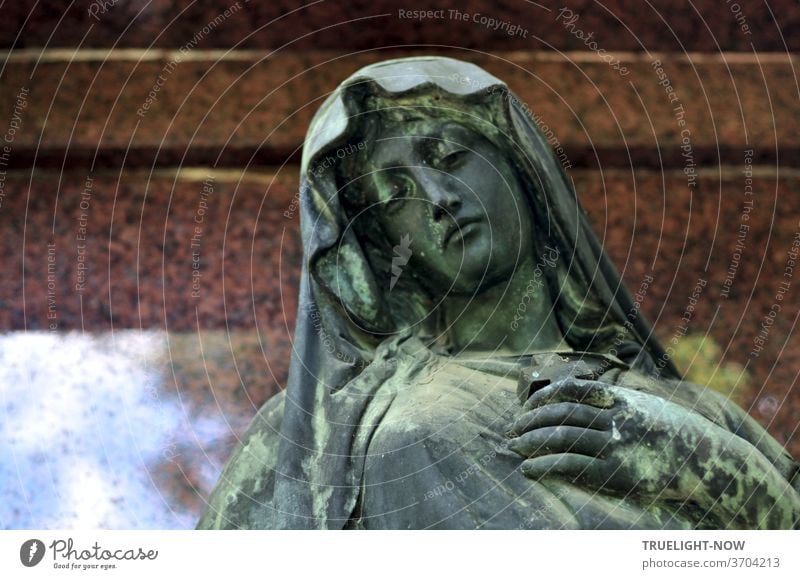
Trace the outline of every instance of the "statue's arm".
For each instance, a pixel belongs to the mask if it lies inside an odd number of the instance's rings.
[[[796,465],[792,464],[793,472],[786,474],[786,465],[774,462],[755,445],[736,433],[711,426],[700,441],[693,455],[695,463],[691,468],[695,476],[690,478],[697,481],[695,487],[689,491],[692,499],[709,510],[722,515],[723,520],[731,521],[731,526],[749,528],[796,528],[800,522],[800,494],[797,489]]]
[[[689,396],[688,406],[714,422],[745,440],[753,446],[787,479],[791,481],[795,478],[798,466],[786,449],[773,437],[753,418],[739,406],[715,390],[684,381],[679,384],[678,388]]]
[[[686,413],[686,418],[677,430],[678,435],[688,444],[692,459],[691,469],[695,474],[687,482],[695,481],[696,488],[691,493],[693,499],[717,513],[723,512],[726,520],[734,521],[746,528],[784,528],[797,527],[800,522],[800,477],[798,473],[798,464],[778,441],[739,406],[717,391],[686,381],[656,381],[630,371],[620,381],[620,385],[653,393],[675,403]],[[669,446],[665,452],[676,451],[684,442]],[[713,427],[695,419],[696,414],[711,422]],[[674,462],[679,465],[684,456],[676,456]],[[691,424],[696,424],[696,435],[692,431]]]
[[[771,487],[767,494],[777,499],[773,511],[787,510],[786,516],[790,519],[791,525],[796,528],[800,523],[800,466],[777,440],[773,437],[754,419],[740,407],[716,391],[691,384],[699,393],[698,397],[705,407],[717,405],[722,420],[729,431],[744,442],[738,452],[726,453],[733,464],[727,465],[723,459],[719,469],[733,469],[732,474],[739,474],[749,480],[753,493],[758,493],[763,490],[764,486]],[[779,512],[770,513],[771,518],[780,518]],[[732,444],[732,450],[738,444]],[[746,497],[739,497],[742,502]],[[690,385],[683,383],[684,387]]]
[[[667,501],[701,509],[705,526],[737,528],[796,528],[800,519],[800,496],[796,488],[796,465],[780,446],[739,408],[701,392],[683,391],[679,404],[650,388],[638,390],[607,383],[569,378],[546,387],[532,395],[513,428],[510,448],[523,456],[522,471],[532,478],[555,476],[567,478],[577,484],[656,501]]]

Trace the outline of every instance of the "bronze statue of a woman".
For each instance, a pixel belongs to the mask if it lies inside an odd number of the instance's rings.
[[[798,463],[742,410],[718,394],[682,380],[662,350],[588,224],[571,185],[539,131],[506,85],[476,66],[448,58],[428,57],[387,61],[364,68],[342,84],[324,103],[309,129],[302,162],[301,223],[305,257],[288,387],[262,407],[223,473],[199,528],[541,528],[793,528],[800,518]]]

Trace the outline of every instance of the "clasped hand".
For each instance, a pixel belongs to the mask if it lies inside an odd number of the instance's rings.
[[[547,476],[556,476],[593,489],[604,489],[625,495],[650,496],[665,499],[691,500],[698,489],[703,473],[703,463],[710,459],[708,437],[712,436],[729,438],[731,434],[700,415],[665,399],[651,394],[597,381],[565,378],[532,394],[510,430],[509,448],[525,458],[520,468],[526,476],[537,479]]]

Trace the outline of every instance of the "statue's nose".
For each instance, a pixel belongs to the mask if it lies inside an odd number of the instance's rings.
[[[433,202],[433,212],[434,220],[438,221],[446,215],[452,215],[461,206],[461,198],[456,194],[451,191],[446,190],[441,192]]]
[[[443,216],[450,214],[451,215],[459,208],[462,203],[461,198],[454,189],[444,173],[438,171],[429,170],[425,171],[421,171],[419,177],[419,185],[431,203],[433,208],[433,217],[435,221],[441,220]]]

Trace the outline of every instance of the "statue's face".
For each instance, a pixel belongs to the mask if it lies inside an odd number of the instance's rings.
[[[531,250],[531,220],[518,176],[503,152],[479,134],[461,124],[431,120],[394,124],[381,130],[370,156],[371,174],[364,175],[366,200],[370,208],[361,218],[377,219],[395,250],[393,265],[404,265],[410,249],[410,264],[421,278],[440,291],[468,294],[480,291],[509,279],[517,266]]]

